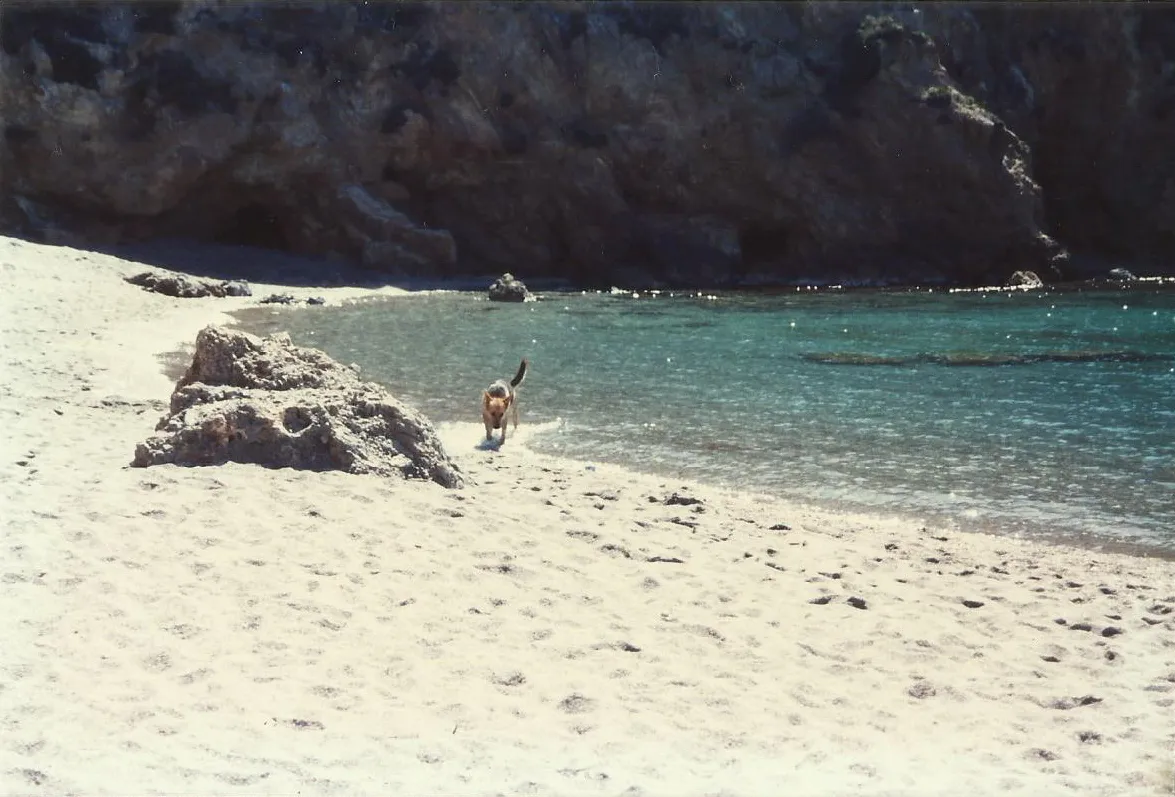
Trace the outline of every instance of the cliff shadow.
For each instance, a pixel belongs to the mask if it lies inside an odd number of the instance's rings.
[[[96,251],[151,266],[196,276],[220,280],[238,280],[296,287],[352,287],[373,289],[388,286],[414,290],[442,287],[458,288],[463,287],[434,280],[404,277],[362,268],[353,262],[342,259],[300,254],[252,245],[177,238],[161,239],[140,242],[88,247]]]

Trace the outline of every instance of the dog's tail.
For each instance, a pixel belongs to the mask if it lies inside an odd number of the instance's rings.
[[[510,383],[511,387],[517,387],[522,383],[526,375],[528,368],[528,360],[523,357],[517,372]]]

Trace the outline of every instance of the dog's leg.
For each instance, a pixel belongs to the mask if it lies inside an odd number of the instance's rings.
[[[490,412],[489,413],[491,398],[489,391],[483,391],[482,415],[486,433],[486,441],[492,440],[492,422]]]

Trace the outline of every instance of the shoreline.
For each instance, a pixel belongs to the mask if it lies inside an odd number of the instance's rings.
[[[95,253],[193,276],[221,279],[241,279],[269,287],[329,290],[343,287],[373,292],[385,287],[406,293],[441,290],[483,293],[500,273],[441,278],[395,277],[364,269],[348,262],[322,257],[302,256],[248,246],[181,239],[168,239],[94,249]],[[746,282],[718,287],[631,287],[613,285],[590,287],[576,284],[571,278],[548,275],[521,279],[534,293],[624,293],[675,295],[707,294],[714,291],[770,294],[810,291],[871,292],[1031,292],[1047,293],[1057,291],[1175,289],[1175,272],[1154,271],[1128,280],[1111,279],[1108,272],[1119,264],[1104,260],[1098,268],[1086,265],[1078,277],[1045,283],[1039,288],[999,285],[972,286],[942,282],[870,282],[819,281],[798,275],[785,282]]]
[[[946,509],[899,509],[842,499],[787,496],[775,496],[767,486],[741,485],[653,468],[642,470],[640,466],[618,459],[591,459],[560,453],[546,455],[580,467],[603,463],[623,468],[638,478],[680,479],[726,491],[774,497],[820,512],[872,515],[892,521],[918,525],[934,525],[960,533],[979,534],[1097,552],[1175,561],[1175,549],[1134,537],[1067,528],[1063,525],[1041,520],[975,517],[967,517]],[[302,306],[280,306],[268,312],[266,306],[253,306],[231,312],[236,328],[261,336],[282,330],[282,323],[272,321],[270,316],[279,316],[285,312],[302,312],[310,308]],[[400,294],[351,294],[344,297],[345,302],[383,302],[410,296],[421,296],[437,293],[451,293],[484,296],[484,291],[471,291],[450,286]],[[471,420],[473,411],[461,417],[432,417],[433,423],[460,423]],[[176,379],[183,370],[179,365],[172,373]],[[613,294],[629,295],[630,291],[614,290]],[[675,295],[664,292],[659,295],[667,300]],[[676,298],[693,298],[693,294],[678,294]],[[536,441],[536,453],[541,453],[541,441]],[[306,345],[315,346],[313,339],[301,341]],[[547,293],[547,301],[559,295]],[[609,291],[597,291],[596,294],[607,295]],[[887,292],[908,293],[904,290]],[[1023,291],[1017,288],[1004,290]]]
[[[534,453],[525,447],[449,449],[476,485],[457,491],[426,483],[245,466],[129,468],[134,443],[149,435],[174,385],[160,371],[160,357],[249,299],[171,299],[121,282],[143,266],[98,254],[0,238],[6,353],[0,406],[9,436],[0,476],[5,482],[7,560],[0,586],[10,610],[9,646],[0,661],[2,792],[388,793],[733,794],[1166,794],[1174,781],[1175,569],[1171,561],[953,530],[867,513],[828,513],[767,496]]]

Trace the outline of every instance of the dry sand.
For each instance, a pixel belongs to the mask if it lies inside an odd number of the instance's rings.
[[[0,238],[3,374],[0,386],[4,544],[0,578],[5,625],[0,663],[0,794],[157,794],[1154,795],[1175,794],[1175,563],[945,530],[883,517],[834,515],[759,496],[535,455],[520,435],[499,452],[478,449],[478,418],[443,429],[451,453],[478,484],[461,491],[379,478],[244,466],[129,468],[134,446],[151,432],[171,391],[157,356],[254,299],[170,299],[122,282],[141,266],[103,255]],[[342,290],[292,289],[340,299]]]

